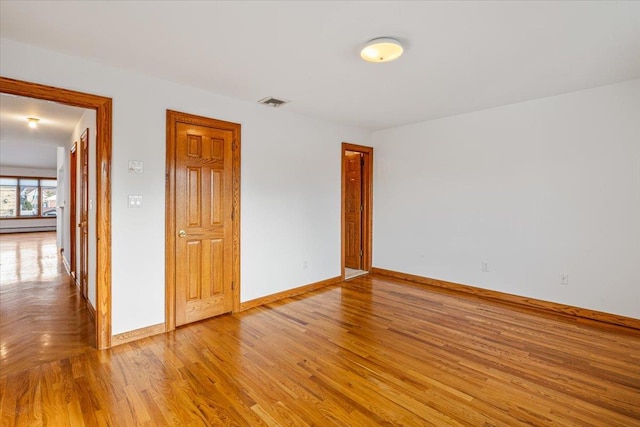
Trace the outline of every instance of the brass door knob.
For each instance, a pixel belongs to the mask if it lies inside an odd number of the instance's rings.
[[[186,237],[187,234],[185,230],[180,230],[178,234],[179,237],[182,238]]]

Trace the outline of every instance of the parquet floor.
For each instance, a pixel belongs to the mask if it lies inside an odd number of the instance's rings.
[[[95,326],[87,310],[85,302],[65,270],[56,246],[56,232],[40,232],[34,233],[0,234],[0,375],[4,376],[38,366],[44,362],[63,359],[86,351],[95,344]]]
[[[169,333],[102,351],[93,350],[0,377],[0,424],[4,426],[208,426],[227,425],[250,426],[392,426],[640,426],[640,333],[630,329],[524,310],[478,299],[434,290],[405,282],[376,276],[356,278],[348,282],[243,312],[196,323]]]

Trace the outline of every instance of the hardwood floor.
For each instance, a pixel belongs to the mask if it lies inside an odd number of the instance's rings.
[[[89,314],[84,300],[66,272],[56,246],[56,232],[40,232],[35,233],[0,234],[0,375],[5,376],[37,366],[44,362],[63,359],[86,351],[91,348],[95,340],[95,326]]]
[[[0,425],[102,426],[255,425],[324,426],[430,425],[439,426],[516,426],[527,425],[640,426],[640,333],[636,330],[531,311],[373,275],[357,278],[348,282],[242,312],[192,324],[169,333],[102,351],[92,350],[17,373],[0,376]]]

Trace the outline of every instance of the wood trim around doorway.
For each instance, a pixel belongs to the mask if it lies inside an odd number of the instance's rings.
[[[0,92],[15,95],[52,101],[83,108],[96,110],[96,239],[96,345],[97,349],[105,349],[111,347],[111,210],[111,181],[112,137],[112,102],[111,98],[94,95],[38,84],[8,78],[0,77]]]
[[[370,272],[372,267],[372,240],[373,206],[373,148],[349,143],[343,142],[341,148],[341,254],[341,279],[345,280],[345,222],[346,200],[346,172],[344,168],[344,159],[346,151],[351,151],[363,153],[364,164],[362,181],[363,183],[363,210],[364,216],[362,224],[363,254],[363,269]]]
[[[176,229],[175,225],[176,217],[175,203],[176,199],[175,154],[176,148],[175,143],[177,123],[184,123],[202,126],[210,126],[234,132],[234,137],[232,153],[232,239],[232,268],[233,286],[232,290],[233,306],[233,312],[241,311],[240,300],[240,178],[241,156],[241,128],[239,124],[214,119],[175,111],[167,110],[166,115],[166,156],[165,233],[165,332],[176,330],[176,285],[175,276],[176,250]]]
[[[71,244],[69,248],[69,272],[73,279],[74,283],[79,286],[77,278],[77,267],[76,262],[77,250],[76,246],[77,224],[76,199],[77,201],[77,153],[78,142],[75,140],[70,151],[69,162],[69,175],[70,179],[69,188],[69,213],[70,223],[69,231]]]

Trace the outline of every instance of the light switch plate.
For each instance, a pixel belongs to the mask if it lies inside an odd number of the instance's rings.
[[[128,198],[128,207],[131,208],[141,208],[143,199],[142,200],[143,195],[129,195]]]
[[[143,172],[143,161],[130,160],[128,163],[128,167],[129,173],[140,174],[144,173]]]

